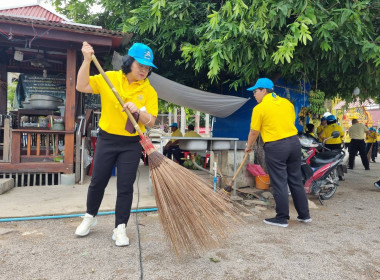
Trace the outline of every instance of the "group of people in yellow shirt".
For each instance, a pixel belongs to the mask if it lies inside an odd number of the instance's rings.
[[[171,139],[165,146],[163,152],[163,154],[169,158],[173,156],[180,165],[183,165],[184,160],[182,158],[182,151],[179,147],[179,140],[175,139]],[[194,131],[194,126],[192,125],[188,125],[188,130],[183,136],[180,130],[178,128],[178,124],[173,122],[170,126],[172,131],[171,136],[172,137],[201,137],[198,133]]]
[[[326,147],[333,150],[342,148],[342,142],[345,148],[350,152],[351,148],[350,146],[355,146],[355,154],[359,151],[362,157],[367,156],[371,149],[371,155],[372,162],[376,162],[377,153],[378,149],[378,141],[380,141],[380,128],[377,132],[375,127],[368,128],[363,125],[358,123],[357,119],[352,120],[353,127],[345,132],[343,132],[342,128],[337,124],[334,115],[327,115],[329,116],[322,117],[320,126],[317,127],[316,131],[316,135],[319,140],[322,141],[325,139],[330,137],[333,131],[339,131],[341,137],[328,139],[325,144]],[[370,170],[369,169],[368,159],[367,161],[363,158],[362,160],[366,170]],[[355,141],[359,140],[364,143],[359,143],[362,145],[356,145],[356,142],[351,145],[352,136]],[[307,132],[313,136],[314,136],[313,131],[308,128]],[[353,166],[349,166],[349,169],[353,169]]]
[[[344,134],[343,130],[339,124],[338,124],[336,119],[334,115],[330,114],[321,118],[321,121],[320,126],[317,127],[316,133],[318,138],[321,142],[325,140],[325,147],[329,149],[330,150],[338,150],[342,149],[342,140],[344,136]],[[343,169],[339,165],[337,169],[338,173],[339,180],[344,180],[343,177]],[[340,133],[340,137],[336,138],[329,138],[333,135],[331,134],[335,131],[337,131]]]

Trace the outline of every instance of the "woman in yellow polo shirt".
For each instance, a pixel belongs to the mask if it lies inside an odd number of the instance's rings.
[[[367,157],[369,152],[371,149],[371,155],[369,155],[371,158],[372,162],[376,162],[375,157],[376,159],[377,153],[377,135],[376,130],[374,127],[370,127],[372,128],[369,128],[370,133],[367,135],[366,140],[366,151]]]
[[[342,149],[342,138],[344,137],[344,133],[341,127],[336,123],[336,119],[334,115],[331,115],[326,118],[327,122],[327,125],[324,129],[321,135],[322,139],[324,140],[328,138],[331,137],[331,136],[334,131],[338,131],[340,133],[340,137],[336,138],[331,138],[327,140],[326,140],[325,145],[328,149],[333,150],[338,150]]]
[[[295,208],[298,214],[297,221],[307,223],[311,222],[307,198],[302,182],[301,163],[301,145],[297,135],[298,132],[295,126],[295,112],[293,104],[289,100],[280,97],[273,92],[274,84],[269,78],[260,78],[253,87],[246,89],[254,92],[254,96],[258,103],[253,109],[252,113],[250,129],[248,136],[247,146],[245,152],[250,153],[257,138],[260,133],[264,143],[265,160],[274,194],[276,206],[276,217],[264,219],[264,223],[271,225],[282,227],[287,227],[289,218],[289,204],[288,185],[290,190]]]
[[[94,52],[93,47],[84,41],[82,48],[84,59],[78,73],[76,90],[87,93],[100,94],[102,111],[99,123],[100,128],[94,160],[94,165],[91,182],[88,190],[87,201],[87,210],[82,222],[77,228],[75,234],[79,236],[86,236],[97,222],[96,216],[103,198],[105,189],[110,178],[113,167],[117,165],[117,197],[115,211],[115,227],[112,238],[117,246],[129,246],[129,240],[126,234],[126,226],[129,220],[133,194],[133,184],[135,180],[142,150],[139,142],[140,138],[134,128],[128,130],[128,117],[124,110],[128,109],[135,117],[141,129],[145,132],[145,126],[152,127],[155,122],[158,111],[158,102],[157,93],[150,84],[147,78],[152,71],[152,67],[156,67],[153,63],[153,51],[147,46],[140,43],[133,44],[127,55],[123,57],[122,70],[105,72],[125,103],[123,109],[117,99],[101,75],[89,76],[91,56]]]

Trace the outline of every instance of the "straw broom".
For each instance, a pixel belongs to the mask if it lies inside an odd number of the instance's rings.
[[[222,238],[226,238],[237,225],[243,222],[239,215],[239,210],[231,204],[231,202],[217,192],[213,192],[211,184],[199,177],[189,170],[177,164],[157,151],[155,149],[149,138],[144,136],[140,128],[129,110],[126,110],[128,117],[133,124],[141,139],[141,143],[149,158],[149,164],[156,203],[158,208],[160,220],[167,238],[171,241],[174,250],[177,255],[198,254],[209,249],[218,247]],[[92,59],[95,65],[115,95],[122,107],[124,102],[106,75],[95,56],[96,55],[92,55]]]

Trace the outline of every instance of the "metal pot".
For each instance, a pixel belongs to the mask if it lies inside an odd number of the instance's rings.
[[[49,100],[43,99],[31,99],[30,101],[30,105],[31,105],[33,109],[40,109],[51,110],[55,110],[63,103],[60,101]]]
[[[38,100],[48,100],[60,102],[62,103],[63,101],[63,99],[53,96],[42,94],[31,94],[30,97],[31,100],[37,99]]]
[[[30,101],[23,101],[21,102],[24,109],[33,109],[32,105],[31,105]]]

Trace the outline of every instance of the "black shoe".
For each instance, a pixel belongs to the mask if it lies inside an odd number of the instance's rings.
[[[312,219],[311,220],[310,216],[307,218],[303,218],[297,217],[297,221],[304,223],[311,223]]]
[[[351,167],[347,167],[347,169],[353,170],[353,168]]]
[[[375,181],[374,186],[380,190],[380,180],[376,182]]]
[[[345,179],[341,176],[339,176],[339,181],[344,181]]]
[[[271,225],[282,227],[288,227],[288,223],[287,220],[281,220],[276,217],[272,218],[268,218],[263,220],[264,222],[265,223]]]
[[[365,170],[370,170],[369,166],[368,168],[365,168]]]
[[[371,161],[374,163],[376,163],[376,161],[374,160]]]

